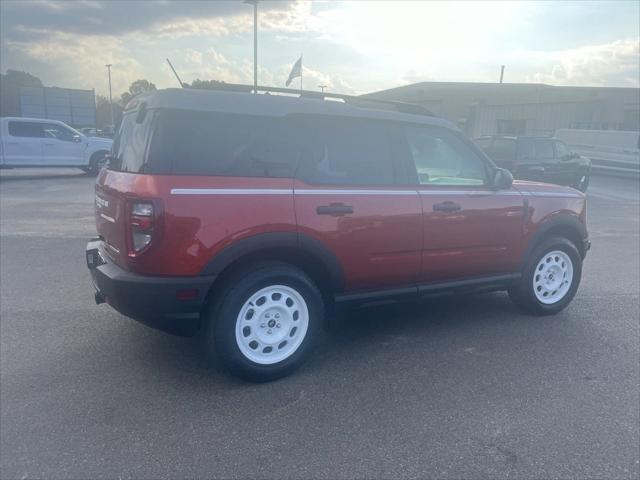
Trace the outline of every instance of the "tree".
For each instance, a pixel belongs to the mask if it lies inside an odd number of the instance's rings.
[[[111,125],[111,107],[108,98],[104,96],[98,95],[96,97],[96,124],[97,128],[103,128],[107,125]],[[113,106],[114,112],[114,124],[118,126],[119,119],[122,115],[122,106],[115,101]]]
[[[122,105],[125,106],[135,96],[147,91],[152,91],[157,89],[154,84],[145,79],[138,79],[131,84],[127,92],[124,92],[121,96]]]

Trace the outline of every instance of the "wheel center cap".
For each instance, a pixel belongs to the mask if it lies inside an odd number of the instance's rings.
[[[276,325],[276,321],[272,319],[268,321],[268,325],[271,329],[272,328]]]

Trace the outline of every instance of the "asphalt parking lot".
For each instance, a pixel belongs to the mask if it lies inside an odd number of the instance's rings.
[[[71,171],[3,171],[0,180],[0,477],[5,478],[163,478],[198,477],[323,478],[637,478],[640,474],[639,390],[640,380],[640,191],[638,181],[595,176],[589,191],[589,226],[593,247],[586,260],[582,285],[569,308],[556,317],[536,318],[520,314],[503,293],[464,298],[431,300],[415,305],[359,310],[337,332],[328,336],[304,367],[291,377],[269,384],[246,384],[204,364],[196,340],[174,337],[143,327],[103,305],[96,307],[84,257],[85,240],[93,234],[93,180]]]

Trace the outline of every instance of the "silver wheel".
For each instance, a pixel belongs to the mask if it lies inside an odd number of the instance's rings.
[[[263,365],[275,364],[286,359],[296,352],[302,343],[306,335],[309,323],[309,312],[305,301],[301,294],[291,287],[280,285],[272,285],[256,292],[243,304],[236,321],[235,336],[238,348],[243,355],[253,362]]]
[[[534,293],[538,301],[549,306],[563,299],[570,289],[573,281],[573,264],[571,258],[565,252],[558,250],[554,250],[544,255],[538,263],[534,272],[533,279],[533,283]]]

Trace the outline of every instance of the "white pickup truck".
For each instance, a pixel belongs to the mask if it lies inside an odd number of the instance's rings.
[[[54,120],[13,117],[0,118],[0,168],[47,167],[77,167],[89,174],[96,175],[105,163],[107,154],[111,151],[112,140],[103,138],[88,137],[70,127],[62,122]]]

